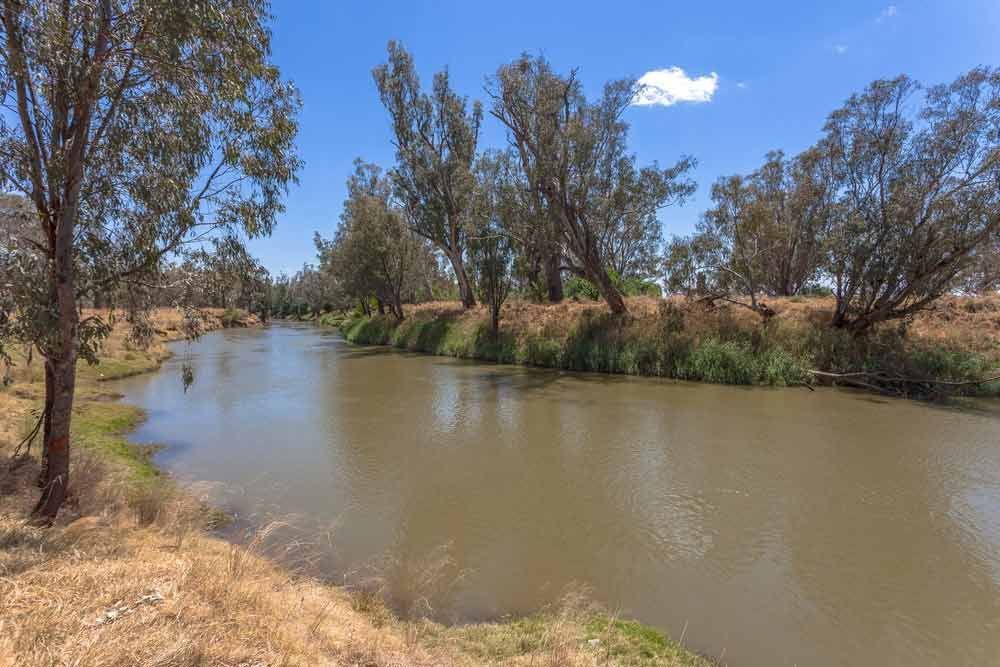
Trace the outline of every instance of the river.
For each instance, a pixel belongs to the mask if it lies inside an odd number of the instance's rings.
[[[498,366],[352,346],[330,330],[280,324],[265,328],[212,332],[190,347],[182,343],[159,373],[117,383],[127,400],[149,412],[133,439],[167,445],[157,461],[180,479],[214,482],[218,499],[243,517],[291,516],[331,546],[320,563],[341,580],[378,566],[390,595],[402,604],[426,595],[437,614],[470,621],[538,610],[579,585],[606,607],[661,629],[689,646],[738,667],[874,665],[1000,665],[1000,411],[988,404],[959,409],[834,390],[739,388]],[[190,362],[197,378],[188,392],[182,390],[181,363]]]

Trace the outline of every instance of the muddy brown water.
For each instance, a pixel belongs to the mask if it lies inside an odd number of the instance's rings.
[[[431,563],[440,563],[428,601],[462,621],[539,610],[580,584],[600,603],[679,637],[689,646],[741,667],[781,665],[1000,665],[1000,410],[990,404],[950,408],[837,391],[747,389],[495,366],[349,345],[334,333],[306,326],[276,325],[264,329],[219,331],[178,352],[159,374],[119,382],[127,400],[147,409],[149,417],[133,438],[168,445],[159,462],[182,479],[215,481],[225,504],[246,517],[291,516],[329,538],[331,576],[347,579],[379,561],[390,595],[416,597]],[[179,370],[186,359],[193,365],[197,381],[184,394]]]

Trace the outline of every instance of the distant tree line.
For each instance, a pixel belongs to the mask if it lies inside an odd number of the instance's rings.
[[[1000,265],[1000,69],[976,68],[951,84],[923,90],[908,77],[876,81],[829,116],[820,142],[792,158],[774,150],[754,173],[721,178],[711,187],[712,207],[702,216],[694,235],[663,241],[660,211],[692,196],[694,159],[685,156],[671,166],[640,165],[627,146],[628,126],[621,117],[641,89],[630,79],[608,82],[599,98],[587,100],[575,71],[559,75],[544,58],[525,55],[500,68],[487,82],[488,108],[453,91],[447,70],[436,74],[429,91],[422,89],[411,56],[399,43],[389,42],[387,62],[374,70],[374,80],[390,118],[397,163],[386,171],[358,160],[338,228],[331,240],[316,236],[319,263],[276,285],[277,312],[334,308],[405,317],[403,304],[453,295],[468,309],[480,301],[489,307],[495,330],[501,307],[510,294],[555,303],[567,297],[604,299],[613,313],[625,313],[627,295],[678,293],[709,302],[726,301],[750,308],[766,319],[773,314],[767,298],[823,293],[836,299],[830,326],[863,332],[882,321],[905,318],[945,294],[960,291],[981,292],[998,288]],[[484,113],[490,113],[507,130],[507,147],[481,150],[477,142]]]

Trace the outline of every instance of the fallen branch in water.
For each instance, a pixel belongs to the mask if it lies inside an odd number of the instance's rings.
[[[941,380],[922,378],[910,378],[899,376],[892,376],[880,371],[862,371],[846,373],[837,373],[814,370],[809,370],[806,372],[817,378],[826,379],[838,383],[870,389],[880,393],[895,394],[905,393],[898,390],[891,390],[890,387],[897,387],[901,385],[931,385],[947,388],[980,385],[992,382],[1000,381],[1000,375],[978,379],[961,381]]]

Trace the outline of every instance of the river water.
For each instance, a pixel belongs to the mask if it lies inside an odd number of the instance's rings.
[[[319,561],[336,578],[378,569],[390,596],[408,603],[425,596],[437,613],[465,620],[532,612],[581,585],[601,604],[661,629],[693,648],[740,667],[783,665],[1000,665],[1000,410],[990,404],[951,408],[839,391],[747,389],[487,365],[349,345],[334,333],[308,326],[276,325],[267,328],[216,332],[189,347],[182,343],[160,373],[118,383],[127,400],[146,409],[149,417],[133,438],[168,445],[158,461],[181,479],[213,482],[229,508],[247,517],[290,516],[327,540],[332,555]],[[187,393],[182,390],[181,363],[192,363],[197,380]]]

